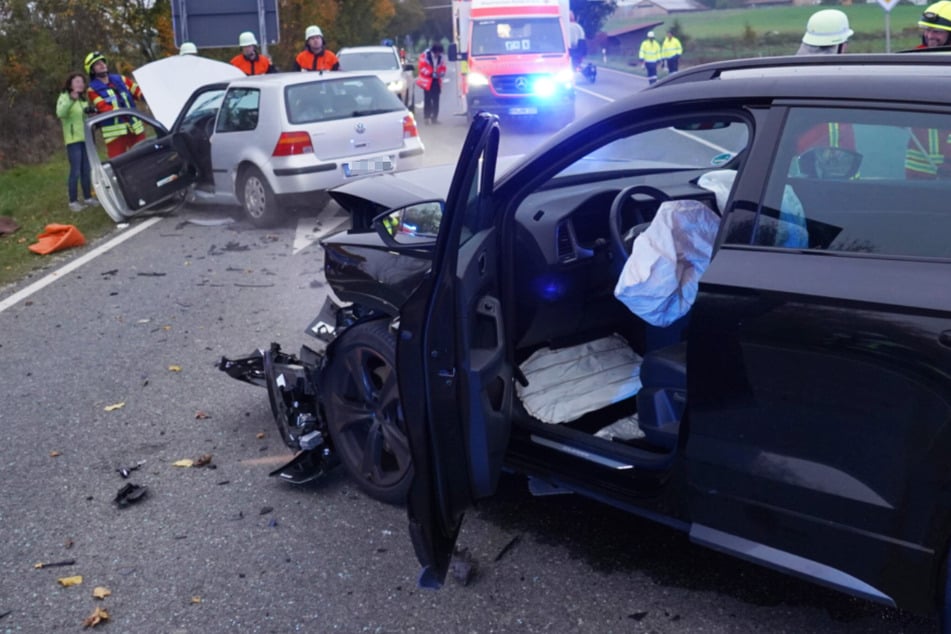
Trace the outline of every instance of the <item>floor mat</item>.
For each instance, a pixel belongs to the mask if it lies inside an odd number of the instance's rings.
[[[642,359],[619,334],[575,346],[557,349],[543,348],[534,353],[519,367],[528,381],[527,387],[517,383],[517,394],[526,410],[534,417],[546,423],[565,423],[573,421],[588,413],[632,397],[642,388],[639,373]]]

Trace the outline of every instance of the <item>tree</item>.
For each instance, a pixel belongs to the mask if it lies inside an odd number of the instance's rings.
[[[570,9],[574,12],[576,19],[582,26],[588,38],[594,38],[601,30],[605,21],[615,10],[617,6],[616,0],[604,0],[600,2],[593,2],[589,0],[570,0]]]

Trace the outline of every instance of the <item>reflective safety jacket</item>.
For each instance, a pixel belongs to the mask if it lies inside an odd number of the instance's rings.
[[[443,56],[439,54],[435,55],[431,50],[427,49],[419,56],[418,65],[419,77],[416,83],[421,86],[424,90],[430,90],[434,81],[441,85],[441,78],[445,76],[447,69]]]
[[[256,55],[254,59],[249,59],[241,53],[231,59],[230,63],[249,76],[277,72],[268,57],[260,55]]]
[[[907,179],[936,179],[939,175],[946,178],[948,172],[951,168],[951,164],[946,157],[951,156],[951,132],[932,128],[914,128],[906,149],[905,172]]]
[[[661,58],[661,47],[654,39],[647,39],[642,42],[639,51],[639,59],[645,62],[652,63],[658,62]]]
[[[109,74],[106,82],[96,76],[90,81],[86,96],[99,113],[103,113],[122,108],[136,109],[135,100],[144,98],[137,83],[126,77],[114,74]],[[144,123],[136,117],[122,116],[112,120],[106,125],[100,128],[104,141],[108,143],[126,134],[144,134]]]
[[[817,124],[801,135],[797,141],[797,154],[800,154],[813,147],[827,147],[840,148],[854,151],[856,147],[854,130],[852,125],[848,123],[829,122],[825,124]]]
[[[295,70],[302,71],[326,71],[339,70],[339,61],[335,53],[329,50],[325,49],[315,54],[310,49],[305,47],[295,58]]]
[[[666,60],[673,57],[679,56],[683,54],[683,49],[681,41],[675,36],[668,35],[664,40],[662,48],[662,58]]]

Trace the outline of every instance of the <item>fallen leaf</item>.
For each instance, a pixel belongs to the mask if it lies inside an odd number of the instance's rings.
[[[92,596],[98,599],[103,599],[113,593],[107,587],[98,586],[93,589]]]
[[[83,621],[83,628],[94,627],[109,619],[109,614],[104,608],[97,606],[91,614]]]
[[[125,406],[125,402],[120,402],[104,407],[104,411],[110,412],[121,408]]]
[[[166,331],[170,331],[172,327],[171,325],[166,325],[161,328]]]
[[[195,415],[196,420],[197,419],[202,420],[210,418],[210,415],[202,411],[198,411]]]
[[[172,372],[181,372],[182,368],[178,365],[170,365],[169,367],[168,365],[168,370]]]
[[[256,434],[256,438],[258,439],[262,439],[265,438],[265,434],[264,432],[260,432]]]
[[[212,460],[212,454],[204,454],[194,461],[193,467],[203,467],[211,464]]]
[[[64,587],[69,587],[79,585],[84,581],[82,575],[74,575],[76,576],[62,577],[57,579],[58,583]]]
[[[173,463],[172,462],[172,466],[179,467],[183,467],[185,468],[194,466],[194,460],[185,458],[187,459],[181,459]]]
[[[202,600],[200,596],[194,595],[191,599],[191,603],[194,604],[199,604],[203,601]]]
[[[54,458],[59,456],[62,454],[58,451],[54,450],[49,453],[50,457]]]

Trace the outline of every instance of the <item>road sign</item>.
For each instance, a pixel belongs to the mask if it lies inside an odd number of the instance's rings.
[[[898,4],[899,0],[877,0],[878,2],[886,12],[889,12]]]
[[[226,47],[237,48],[238,35],[244,31],[253,31],[262,47],[279,42],[279,28],[277,0],[172,0],[172,17],[175,42],[177,47],[186,41],[193,42],[200,48]]]

